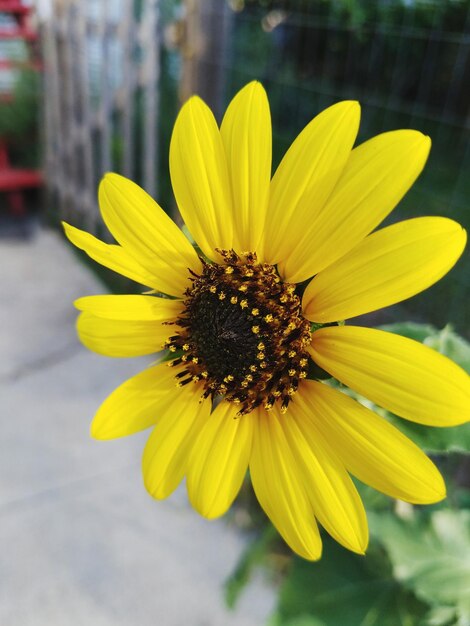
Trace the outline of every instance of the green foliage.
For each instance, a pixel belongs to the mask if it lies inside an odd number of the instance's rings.
[[[36,129],[39,118],[39,81],[38,74],[32,70],[24,70],[19,73],[13,89],[12,100],[0,103],[0,136],[9,138],[27,135]]]
[[[273,624],[277,626],[293,626],[301,618],[307,626],[309,616],[320,626],[413,626],[415,618],[423,618],[427,611],[427,607],[395,579],[383,555],[380,551],[368,558],[358,556],[342,548],[332,540],[325,539],[324,555],[318,563],[310,563],[297,557],[293,559],[291,570],[280,590],[278,607]]]
[[[240,594],[248,582],[254,569],[265,562],[267,554],[275,540],[277,540],[277,533],[272,525],[268,524],[261,532],[255,536],[249,547],[243,554],[238,563],[236,568],[224,585],[225,591],[225,599],[227,604],[230,608],[234,607]]]
[[[470,511],[436,510],[427,518],[417,515],[406,521],[389,514],[369,514],[369,521],[371,530],[385,547],[393,567],[394,578],[424,602],[435,609],[445,609],[439,613],[449,619],[453,610],[453,623],[462,624],[470,624]],[[436,620],[438,614],[435,610],[433,619]]]

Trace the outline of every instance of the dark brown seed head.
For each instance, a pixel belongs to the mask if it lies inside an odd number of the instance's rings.
[[[192,287],[186,291],[185,309],[176,322],[181,331],[168,340],[166,347],[173,352],[179,351],[178,363],[185,363],[185,368],[178,376],[178,384],[203,381],[204,397],[222,395],[226,400],[240,405],[240,416],[261,405],[267,410],[271,409],[275,402],[279,402],[283,412],[287,410],[290,399],[307,373],[308,354],[306,350],[311,338],[310,324],[302,315],[300,298],[295,292],[295,285],[282,282],[273,265],[258,263],[255,253],[239,255],[232,251],[219,250],[226,264],[204,264],[203,273],[194,277]]]

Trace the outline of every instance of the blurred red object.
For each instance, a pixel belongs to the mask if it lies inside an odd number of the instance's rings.
[[[25,214],[24,190],[39,187],[42,183],[42,175],[38,170],[17,168],[11,166],[6,138],[0,138],[0,192],[7,194],[8,207],[11,214],[19,216]],[[26,42],[36,41],[38,35],[29,25],[28,19],[33,7],[22,4],[21,0],[0,0],[0,13],[10,14],[17,26],[10,28],[0,28],[0,40],[22,39]],[[38,71],[42,69],[41,64],[34,49],[30,49],[30,60],[20,63],[7,59],[0,59],[0,70],[18,69],[25,67]],[[2,96],[2,102],[9,102],[13,95],[5,92]]]

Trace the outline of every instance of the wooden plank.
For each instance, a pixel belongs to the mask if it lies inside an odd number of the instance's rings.
[[[143,138],[143,186],[149,194],[155,197],[156,189],[157,158],[156,125],[158,110],[157,88],[159,79],[159,60],[158,31],[158,0],[147,0],[145,4],[142,19],[142,35],[141,40],[144,57],[141,76],[143,85],[144,109]]]
[[[90,228],[95,228],[99,216],[96,199],[96,186],[92,140],[92,130],[90,110],[89,76],[88,69],[86,16],[84,5],[81,0],[72,0],[76,8],[76,31],[77,73],[78,84],[77,89],[80,103],[79,136],[78,140],[81,145],[81,154],[83,161],[83,181],[85,225]]]
[[[124,4],[124,14],[119,33],[119,37],[122,49],[123,59],[123,82],[121,90],[121,129],[123,145],[123,154],[122,171],[123,175],[131,179],[134,177],[135,153],[134,130],[134,107],[136,84],[137,86],[134,53],[136,34],[136,27],[134,17],[133,2],[127,1]]]
[[[222,115],[225,61],[230,24],[233,17],[233,12],[229,10],[228,3],[217,0],[184,0],[185,12],[185,22],[184,37],[181,48],[183,63],[183,69],[180,84],[180,99],[182,103],[195,93],[201,96],[213,111],[216,117]]]
[[[99,119],[101,143],[101,157],[99,177],[112,169],[111,146],[111,124],[112,112],[111,89],[109,77],[110,61],[110,36],[108,29],[109,0],[101,0],[100,4],[101,10],[99,24],[99,32],[101,40],[101,50],[102,54],[101,63],[101,86],[99,114]]]

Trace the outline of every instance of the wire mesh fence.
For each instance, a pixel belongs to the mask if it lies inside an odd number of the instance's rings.
[[[295,0],[290,1],[232,0],[226,3],[212,2],[213,12],[225,11],[224,19],[229,21],[228,36],[216,54],[203,53],[199,55],[199,75],[223,78],[222,100],[210,102],[216,111],[222,110],[236,90],[255,77],[263,82],[268,92],[272,111],[274,138],[274,168],[298,132],[317,112],[341,99],[357,99],[362,104],[362,118],[359,142],[381,132],[401,128],[415,128],[431,136],[433,143],[430,159],[422,176],[393,213],[388,222],[423,215],[445,215],[457,220],[468,229],[470,225],[469,195],[470,187],[469,111],[470,61],[470,5],[469,1],[425,0],[367,2],[363,0]],[[449,321],[468,334],[470,327],[468,300],[470,292],[470,260],[468,253],[450,275],[433,288],[401,306],[400,314],[441,325]],[[397,314],[397,307],[382,314],[376,321],[387,321]],[[199,91],[210,100],[215,89],[208,90],[202,82]]]

